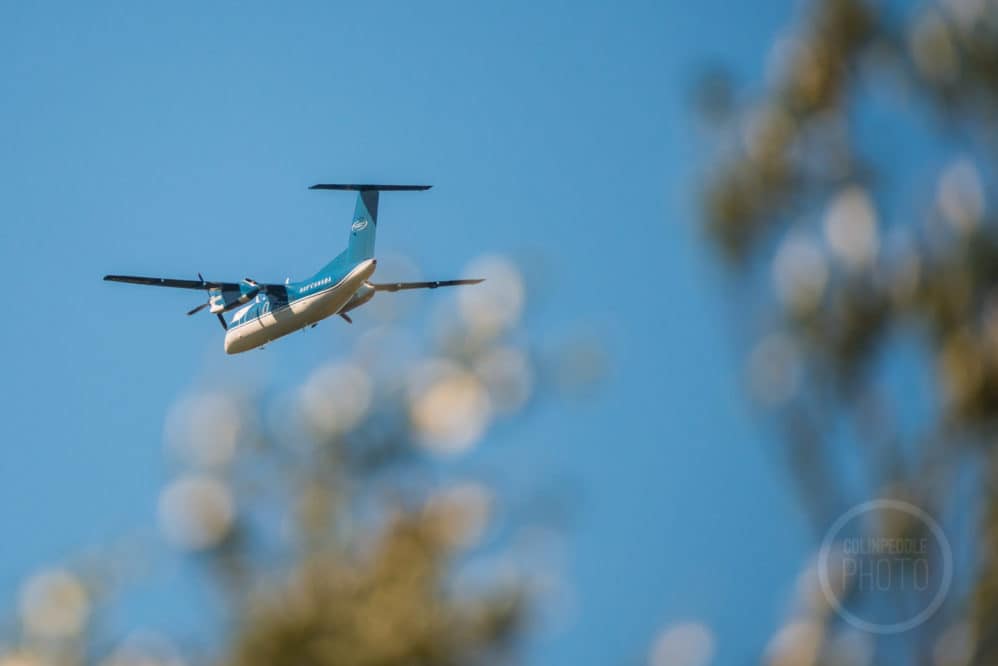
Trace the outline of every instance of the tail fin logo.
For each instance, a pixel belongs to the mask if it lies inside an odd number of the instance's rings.
[[[352,231],[357,232],[364,230],[368,225],[368,219],[359,219],[354,222],[351,227]]]

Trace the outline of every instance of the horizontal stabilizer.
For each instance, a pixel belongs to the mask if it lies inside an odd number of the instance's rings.
[[[428,190],[433,186],[427,185],[388,185],[366,184],[317,184],[308,188],[314,190],[334,190],[357,191],[363,192],[368,191],[424,191]]]
[[[386,291],[393,292],[401,290],[418,289],[434,289],[440,287],[470,285],[481,283],[485,279],[462,279],[460,280],[430,281],[426,282],[406,282],[370,284],[376,291]]]

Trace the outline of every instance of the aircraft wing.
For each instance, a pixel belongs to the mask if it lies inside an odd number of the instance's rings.
[[[438,281],[416,282],[378,283],[371,283],[371,286],[377,291],[386,291],[393,292],[401,290],[418,289],[434,289],[440,287],[478,284],[484,281],[484,279],[462,279],[460,280],[450,280]]]
[[[177,288],[196,289],[201,289],[218,288],[224,290],[235,290],[239,289],[239,283],[216,282],[212,281],[171,279],[166,278],[135,276],[113,275],[107,275],[102,279],[109,281],[145,285]]]

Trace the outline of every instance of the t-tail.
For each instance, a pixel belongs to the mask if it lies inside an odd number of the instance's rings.
[[[348,246],[342,256],[352,264],[374,257],[378,213],[379,195],[381,191],[424,191],[431,188],[427,185],[384,185],[362,184],[315,184],[310,189],[316,190],[338,190],[357,191],[358,193]]]

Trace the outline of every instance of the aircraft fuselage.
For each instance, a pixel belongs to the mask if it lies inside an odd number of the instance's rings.
[[[226,353],[235,354],[253,349],[350,308],[369,299],[374,290],[365,287],[366,281],[373,275],[376,265],[375,259],[367,259],[358,263],[341,277],[332,272],[314,276],[308,282],[288,284],[284,295],[260,293],[252,301],[233,312],[225,335],[224,348]]]

